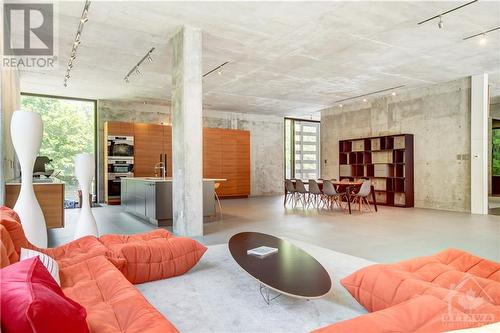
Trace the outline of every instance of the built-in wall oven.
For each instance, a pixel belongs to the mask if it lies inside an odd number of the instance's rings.
[[[134,137],[130,136],[108,136],[107,142],[108,152],[107,168],[108,174],[108,204],[118,203],[119,205],[121,193],[121,178],[134,176]]]
[[[134,136],[108,136],[107,140],[108,152],[108,157],[117,158],[133,158],[134,154]]]

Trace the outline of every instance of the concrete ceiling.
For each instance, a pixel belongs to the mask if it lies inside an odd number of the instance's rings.
[[[416,23],[466,2],[273,2],[99,2],[92,2],[71,79],[67,88],[62,85],[66,67],[84,2],[59,2],[59,69],[48,71],[21,71],[21,91],[96,99],[169,99],[171,86],[171,52],[168,41],[182,24],[191,25],[203,29],[203,65],[204,73],[228,60],[223,75],[212,74],[203,79],[204,105],[210,109],[282,115],[304,115],[332,105],[338,100],[400,85],[411,87],[432,84],[484,72],[489,73],[494,95],[500,94],[500,31],[489,33],[487,45],[479,46],[477,38],[463,42],[462,38],[500,25],[500,2],[480,1],[443,17],[444,29],[438,29],[437,20],[421,25]],[[146,63],[141,69],[143,76],[133,76],[129,84],[124,83],[123,77],[151,47],[156,47],[153,63]]]

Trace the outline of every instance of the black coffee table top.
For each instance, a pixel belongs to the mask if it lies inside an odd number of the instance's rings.
[[[281,293],[296,297],[309,298],[316,298],[324,296],[331,288],[331,280],[329,274],[317,260],[301,249],[287,241],[270,235],[254,232],[244,232],[233,235],[229,241],[229,249],[233,257],[238,264],[253,277],[264,285]],[[251,255],[247,255],[247,250],[255,248],[261,246],[266,246],[278,248],[278,253],[273,254],[264,258],[259,258]]]

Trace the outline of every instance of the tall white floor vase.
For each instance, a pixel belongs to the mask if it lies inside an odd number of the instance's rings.
[[[41,145],[43,133],[43,125],[42,120],[39,114],[34,112],[18,110],[14,112],[11,121],[11,139],[21,167],[21,189],[17,200],[13,210],[19,215],[26,237],[30,242],[39,247],[47,247],[47,230],[43,213],[35,195],[33,184],[33,171],[35,160]]]
[[[77,239],[89,235],[98,236],[98,231],[95,219],[91,210],[89,195],[91,187],[91,183],[95,173],[95,160],[92,154],[83,153],[75,156],[75,174],[81,189],[82,199],[82,206],[80,210],[80,214],[77,225],[76,232],[74,238]]]

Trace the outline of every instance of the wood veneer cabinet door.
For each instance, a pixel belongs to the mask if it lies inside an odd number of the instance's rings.
[[[207,128],[203,128],[203,178],[223,178],[222,167],[222,131],[219,129]],[[221,195],[222,191],[222,187],[218,194]],[[224,187],[224,184],[221,185]]]
[[[160,162],[160,155],[163,156],[164,152],[164,127],[166,126],[153,124],[135,123],[134,128],[135,137],[134,138],[134,176],[139,177],[151,177],[155,175],[155,171],[154,168],[156,163]]]
[[[125,122],[110,121],[106,123],[108,136],[109,135],[118,136],[134,136],[134,124]]]
[[[250,132],[246,131],[242,131],[236,136],[237,142],[237,175],[238,191],[238,195],[246,196],[250,195],[250,178]]]
[[[248,131],[232,130],[222,130],[222,177],[228,180],[222,184],[220,195],[223,196],[248,196],[250,193],[250,135]]]

